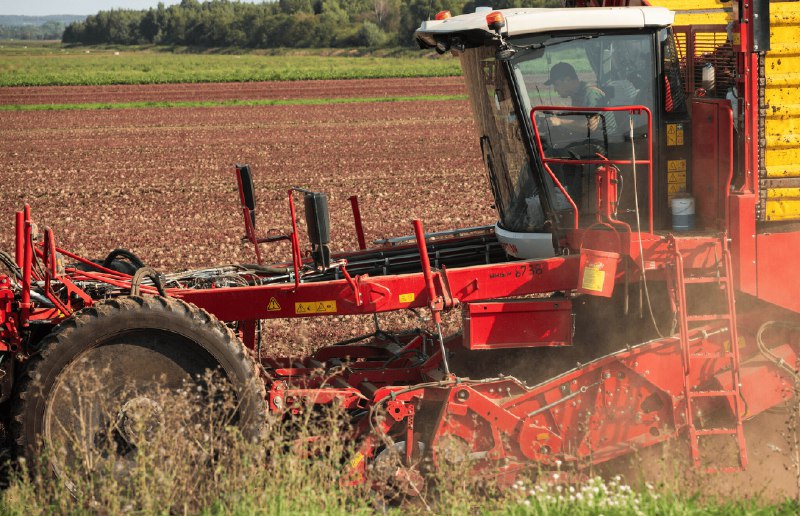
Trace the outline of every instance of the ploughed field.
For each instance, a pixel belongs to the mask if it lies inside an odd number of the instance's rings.
[[[100,257],[115,247],[126,247],[140,255],[146,263],[165,270],[238,262],[253,262],[252,249],[239,243],[244,230],[231,164],[250,163],[255,175],[259,230],[287,230],[290,223],[286,190],[292,185],[328,193],[331,211],[333,250],[343,250],[357,247],[348,196],[359,195],[367,239],[412,233],[411,219],[421,217],[430,231],[493,222],[494,216],[471,115],[466,100],[422,100],[349,104],[43,111],[7,111],[0,113],[0,158],[3,189],[0,193],[0,248],[13,250],[13,213],[28,201],[36,221],[54,228],[59,245],[91,257]],[[456,95],[464,93],[463,79],[457,78],[351,80],[230,84],[0,88],[0,104],[166,101],[180,100],[279,99],[409,96],[439,94]],[[279,244],[263,247],[272,260],[289,259],[288,248]]]
[[[435,78],[401,78],[354,80],[321,80],[223,83],[191,83],[136,85],[11,87],[0,88],[0,105],[17,104],[111,103],[134,102],[239,100],[257,100],[262,99],[277,100],[346,98],[419,96],[430,95],[462,95],[466,93],[462,76]]]
[[[421,218],[429,231],[492,223],[496,219],[467,100],[420,100],[345,104],[193,107],[35,111],[0,111],[0,229],[0,248],[13,254],[14,212],[29,202],[36,223],[53,227],[58,245],[89,258],[102,258],[111,250],[122,246],[138,254],[145,263],[162,271],[256,261],[251,247],[242,243],[243,223],[232,164],[249,163],[255,175],[258,232],[290,230],[287,189],[296,186],[327,193],[331,212],[332,251],[357,248],[349,197],[358,194],[367,239],[413,234],[411,220]],[[465,92],[462,78],[348,80],[231,84],[0,88],[0,104],[126,103],[143,100],[307,99],[460,95]],[[369,329],[369,318],[355,318],[336,329],[320,332],[318,321],[271,322],[272,331],[281,348],[295,352],[320,344],[330,337],[349,336]],[[267,261],[285,261],[291,257],[287,243],[262,245]]]

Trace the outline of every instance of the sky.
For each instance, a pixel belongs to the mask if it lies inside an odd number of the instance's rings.
[[[24,15],[37,16],[61,14],[88,15],[103,10],[109,10],[113,8],[137,9],[146,9],[157,6],[159,0],[35,0],[0,0],[0,15]],[[161,0],[165,5],[180,4],[180,0]],[[256,3],[262,0],[243,0]]]

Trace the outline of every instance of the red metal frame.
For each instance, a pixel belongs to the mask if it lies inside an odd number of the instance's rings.
[[[353,213],[354,221],[358,244],[360,250],[364,250],[367,248],[362,221],[358,198],[357,196],[351,196],[349,199],[351,203],[351,208]]]

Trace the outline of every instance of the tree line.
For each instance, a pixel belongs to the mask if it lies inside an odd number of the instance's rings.
[[[49,21],[41,25],[0,25],[0,39],[38,40],[54,40],[61,39],[66,26],[63,22],[53,21]]]
[[[165,7],[162,3],[148,10],[128,10],[118,9],[100,12],[82,21],[67,25],[61,41],[72,44],[154,44],[217,47],[273,48],[282,47],[300,48],[413,45],[413,33],[422,21],[443,10],[449,10],[454,15],[474,11],[476,7],[488,4],[495,8],[555,6],[561,4],[559,0],[345,0],[282,0],[259,3],[245,3],[227,0],[214,0],[203,2],[196,0],[182,0],[180,4]]]

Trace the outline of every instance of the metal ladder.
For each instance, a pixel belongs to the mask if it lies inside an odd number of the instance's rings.
[[[692,459],[695,466],[701,469],[700,441],[703,436],[729,435],[735,438],[738,456],[738,466],[706,467],[706,472],[736,472],[746,468],[748,462],[742,422],[743,402],[740,390],[740,363],[733,283],[731,258],[725,234],[718,239],[709,239],[709,243],[721,247],[722,257],[711,272],[706,268],[687,277],[684,260],[679,248],[679,239],[671,238],[670,245],[674,257],[673,300],[677,316],[684,374],[684,392],[686,403],[686,419]],[[689,314],[686,298],[686,284],[707,284],[716,283],[725,291],[726,309],[723,313],[707,314]],[[698,426],[697,416],[698,402],[702,400],[725,400],[732,410],[733,420],[729,426],[707,428]],[[714,366],[713,361],[724,360],[730,364],[726,367],[710,367],[719,378],[722,374],[729,374],[728,384],[709,390],[699,390],[701,376],[691,374],[705,370],[702,366]],[[729,338],[729,348],[719,336],[713,342],[708,338],[726,333]],[[702,328],[690,328],[690,323],[701,323]]]

